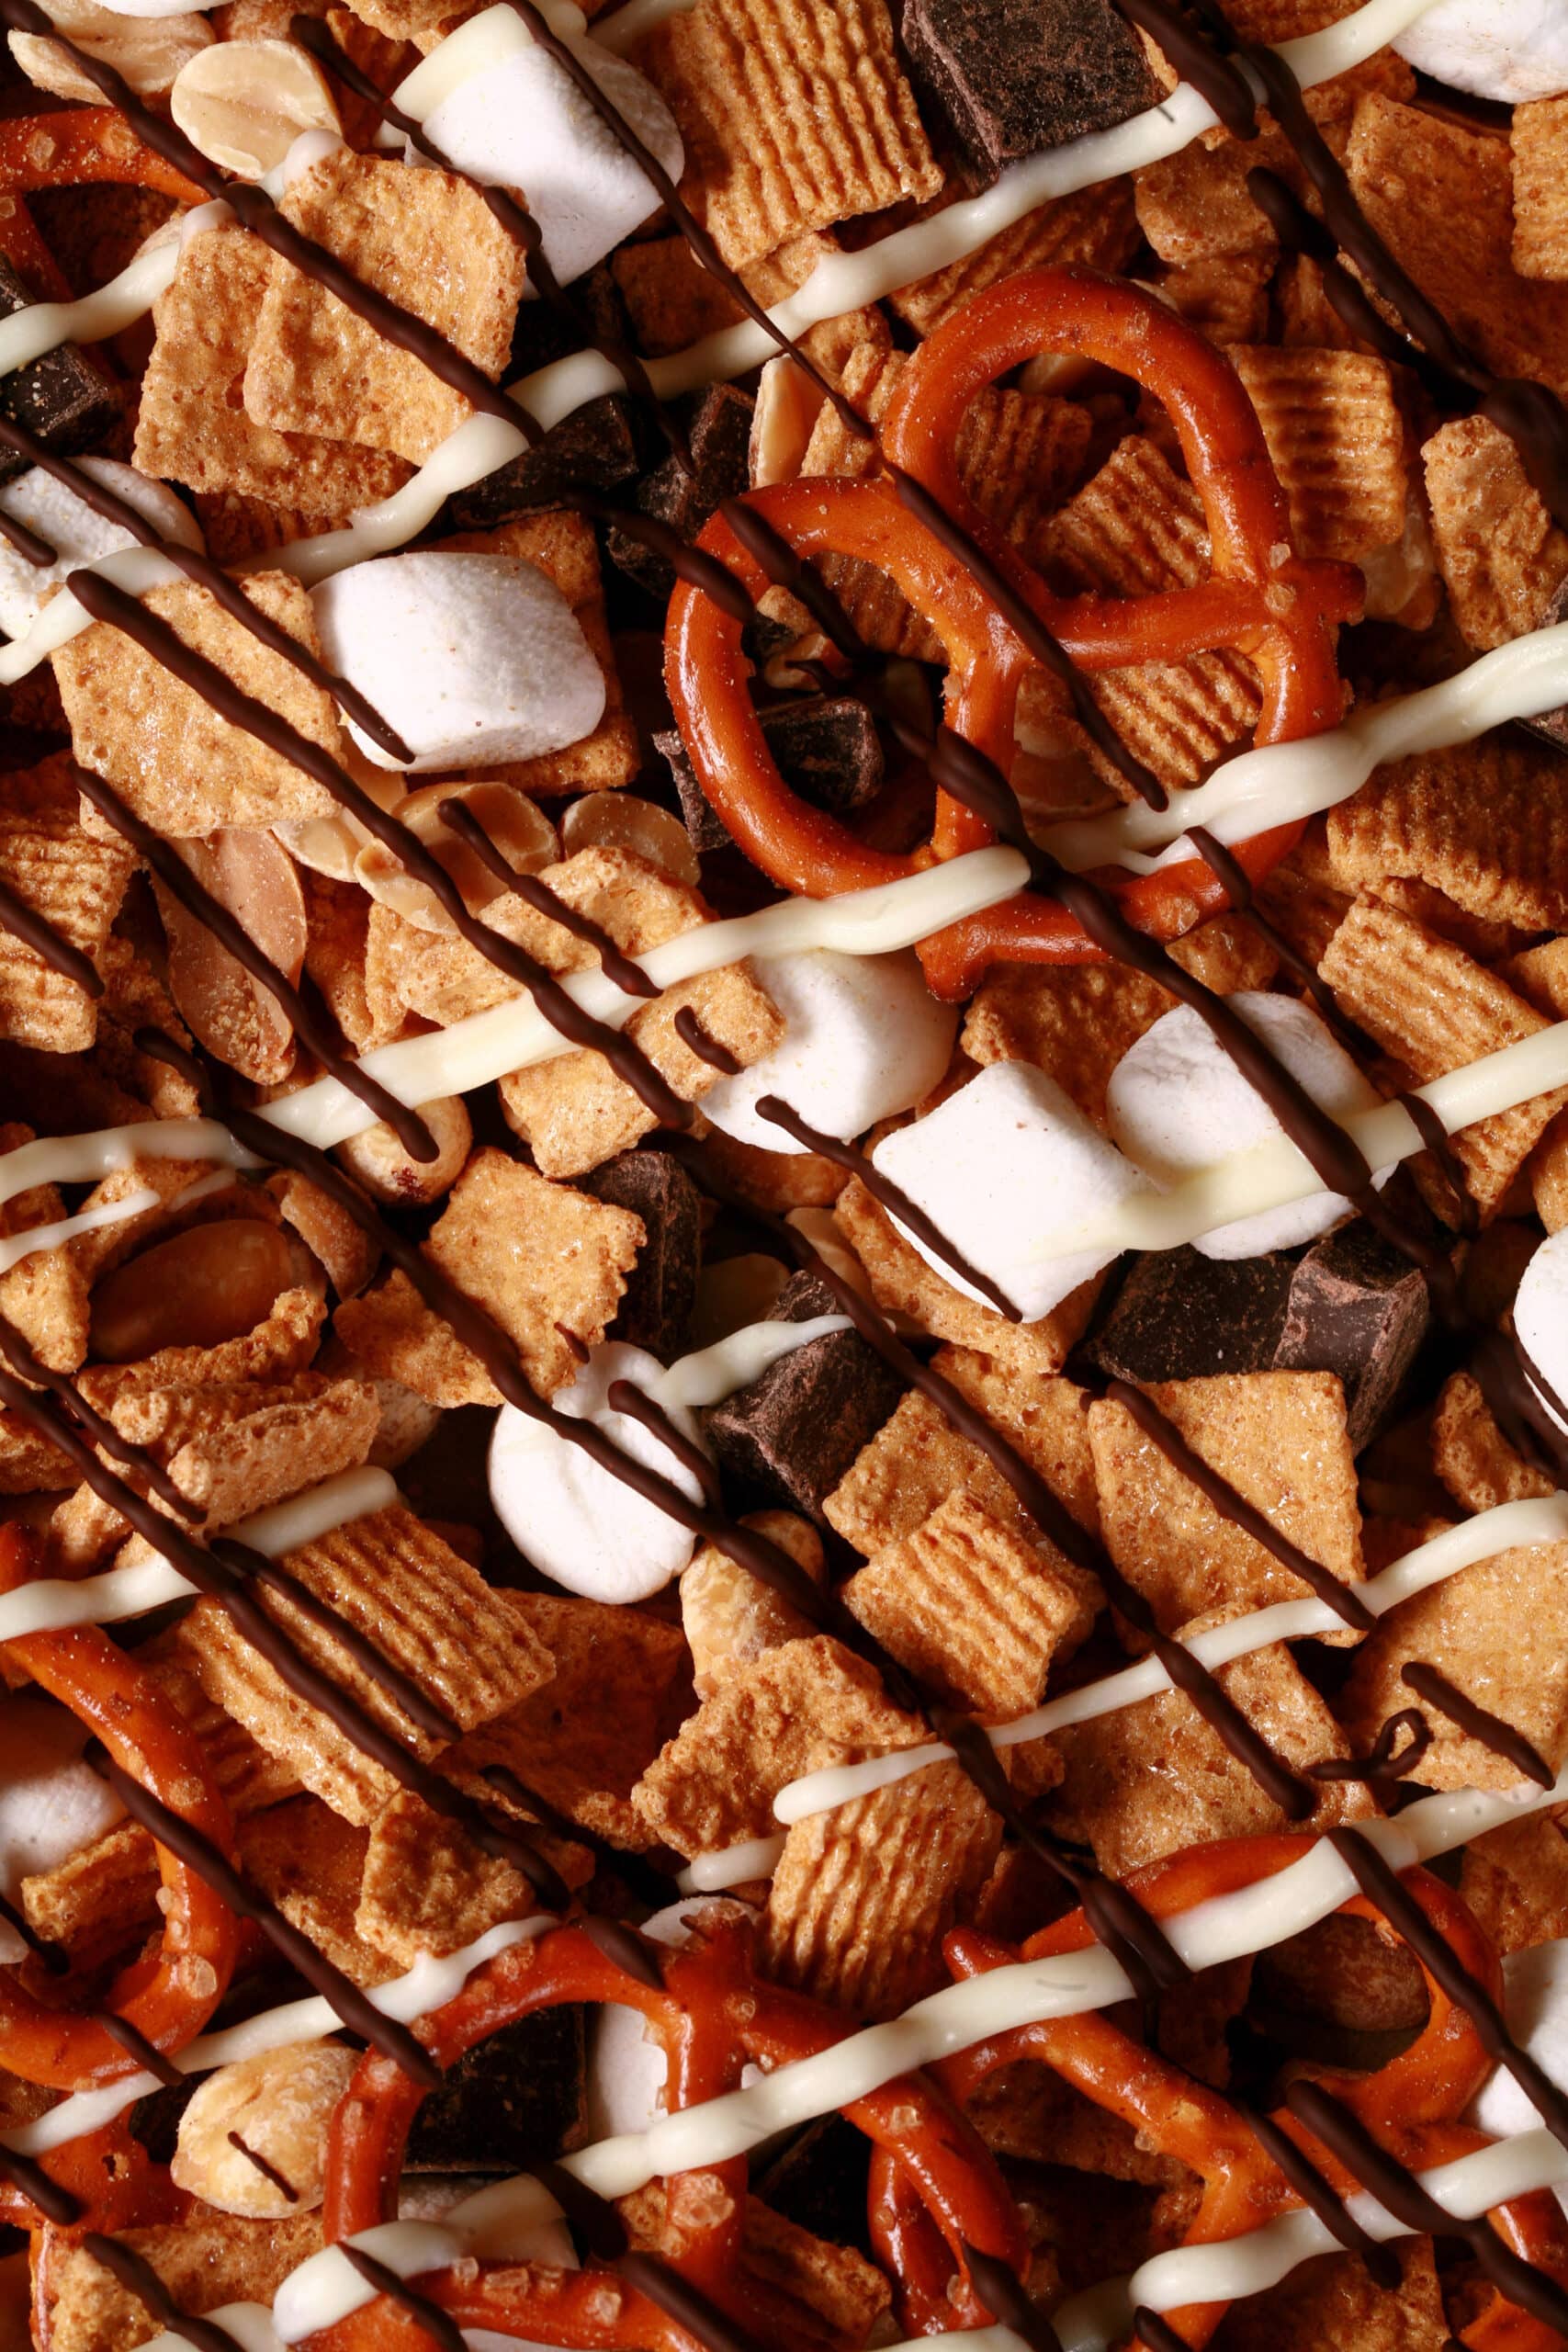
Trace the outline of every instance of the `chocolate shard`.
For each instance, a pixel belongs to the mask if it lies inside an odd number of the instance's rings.
[[[1295,1261],[1279,1253],[1235,1261],[1209,1260],[1190,1246],[1141,1257],[1134,1262],[1104,1324],[1083,1349],[1084,1355],[1108,1375],[1138,1384],[1247,1373],[1273,1367],[1284,1328]]]
[[[1089,132],[1106,130],[1156,104],[1161,93],[1137,35],[1111,0],[907,0],[903,18],[903,40],[918,91],[943,118],[972,176],[982,185],[992,182],[1008,164]]]
[[[562,2006],[537,2012],[491,2034],[447,2069],[442,2087],[423,2099],[410,2132],[405,2165],[410,2171],[511,2174],[561,2154],[581,2138],[584,2115],[585,2012],[580,2005]]]
[[[1387,1418],[1429,1327],[1430,1306],[1427,1286],[1419,1270],[1363,1220],[1356,1220],[1319,1241],[1297,1264],[1292,1280],[1284,1325],[1275,1357],[1277,1369],[1326,1370],[1338,1376],[1344,1388],[1351,1447],[1359,1452]]]
[[[636,478],[645,459],[637,422],[627,400],[608,394],[585,404],[553,427],[538,444],[448,502],[445,520],[452,530],[489,529],[581,491],[607,495]]]
[[[870,711],[852,698],[815,696],[797,703],[784,704],[760,713],[763,734],[786,782],[808,803],[840,817],[866,805],[882,786],[885,762]],[[657,732],[652,741],[672,773],[688,833],[699,855],[731,847],[731,837],[699,785],[679,732],[672,729]]]
[[[739,494],[748,487],[750,438],[754,403],[750,396],[727,383],[705,390],[693,418],[689,436],[690,467],[673,453],[645,476],[634,493],[634,503],[640,512],[670,526],[689,543],[695,539],[724,497]],[[665,558],[641,545],[613,524],[606,534],[606,548],[612,561],[661,601],[667,603],[675,584],[673,570]]]
[[[671,1362],[686,1345],[701,1264],[702,1202],[696,1184],[676,1159],[663,1152],[630,1149],[579,1180],[580,1188],[604,1202],[630,1210],[642,1220],[648,1237],[627,1282],[609,1337],[644,1349],[663,1362]]]
[[[9,420],[30,430],[57,453],[70,455],[90,448],[119,421],[122,404],[113,387],[74,345],[64,344],[4,377],[0,384],[0,409]],[[36,298],[9,263],[0,257],[0,315],[7,315],[33,302]],[[19,455],[0,451],[0,481],[10,481],[28,463]]]
[[[780,1359],[755,1381],[702,1416],[706,1435],[727,1484],[740,1500],[782,1504],[822,1522],[822,1500],[840,1481],[857,1454],[896,1408],[903,1385],[871,1347],[852,1329],[823,1335]],[[803,1321],[839,1311],[833,1295],[817,1278],[803,1272],[791,1277],[773,1310],[771,1320]]]

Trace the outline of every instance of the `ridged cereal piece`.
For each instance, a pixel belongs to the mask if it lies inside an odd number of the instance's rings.
[[[1289,503],[1294,546],[1301,556],[1352,561],[1398,538],[1404,527],[1408,484],[1404,428],[1389,368],[1382,360],[1351,352],[1278,349],[1254,344],[1235,347],[1230,355],[1260,423],[1275,469]]]
[[[1568,573],[1568,535],[1555,525],[1528,476],[1516,444],[1487,418],[1477,415],[1447,422],[1422,447],[1434,548],[1455,620],[1468,646],[1487,650],[1540,626],[1555,592]]]
[[[1442,1391],[1432,1426],[1432,1464],[1444,1487],[1466,1510],[1477,1514],[1507,1502],[1546,1497],[1554,1490],[1551,1476],[1520,1455],[1500,1430],[1478,1382],[1471,1373],[1462,1370],[1450,1375]]]
[[[1327,833],[1332,880],[1342,888],[1377,890],[1385,876],[1417,876],[1476,915],[1534,931],[1568,929],[1568,763],[1560,753],[1513,730],[1497,730],[1462,746],[1386,763],[1354,797],[1329,812]]]
[[[890,308],[922,337],[931,334],[969,298],[1025,269],[1075,264],[1115,272],[1135,251],[1137,237],[1131,181],[1123,176],[1045,203],[980,245],[975,252],[892,294]]]
[[[1562,96],[1520,104],[1514,108],[1511,126],[1513,217],[1512,261],[1515,273],[1527,279],[1562,279],[1568,277],[1568,206],[1564,200],[1565,175],[1568,172],[1568,100]]]
[[[70,780],[65,756],[57,753],[33,768],[7,774],[4,806],[0,808],[0,881],[51,929],[96,965],[101,959],[136,861],[120,840],[104,841],[86,831],[80,820],[80,797]],[[8,927],[0,929],[0,1037],[53,1053],[80,1053],[94,1044],[100,1008],[74,981],[56,972]]]

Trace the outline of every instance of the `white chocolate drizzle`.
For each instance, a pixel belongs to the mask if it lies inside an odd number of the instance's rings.
[[[829,1314],[796,1322],[761,1320],[742,1328],[703,1350],[678,1359],[658,1380],[649,1382],[646,1392],[662,1406],[695,1409],[714,1405],[757,1379],[775,1363],[818,1339],[852,1327],[846,1315]]]
[[[0,1274],[7,1272],[37,1252],[50,1250],[88,1232],[96,1231],[129,1219],[159,1204],[159,1196],[149,1188],[141,1188],[119,1201],[106,1204],[47,1224],[29,1227],[13,1236],[0,1238]]]

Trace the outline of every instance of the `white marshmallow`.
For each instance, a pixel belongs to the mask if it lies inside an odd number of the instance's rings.
[[[1193,1009],[1181,1005],[1160,1018],[1122,1057],[1108,1082],[1107,1103],[1111,1133],[1118,1146],[1158,1182],[1172,1182],[1224,1156],[1242,1152],[1279,1132],[1279,1123]],[[1378,1093],[1314,1012],[1293,998],[1246,990],[1228,998],[1231,1007],[1321,1108],[1335,1116],[1375,1105]],[[1348,1213],[1352,1204],[1341,1195],[1314,1193],[1308,1200],[1225,1224],[1197,1239],[1198,1251],[1213,1259],[1241,1259],[1297,1245],[1320,1236]]]
[[[1568,1940],[1559,1939],[1505,1956],[1503,1963],[1505,2015],[1511,2032],[1554,2083],[1568,2081]],[[1537,2127],[1541,2120],[1528,2097],[1503,2067],[1498,2065],[1472,2103],[1464,2119],[1498,2138]]]
[[[13,520],[28,526],[57,551],[57,561],[39,568],[0,539],[0,628],[13,639],[26,635],[37,619],[46,594],[62,585],[70,570],[135,544],[130,531],[95,513],[73,490],[35,466],[0,488],[0,508]],[[83,472],[131,505],[163,537],[199,552],[205,544],[195,516],[171,489],[122,463],[89,456],[73,461]]]
[[[1508,104],[1544,98],[1568,90],[1568,0],[1438,0],[1391,44],[1410,63],[1452,87]]]
[[[67,1712],[31,1697],[18,1697],[0,1705],[0,1889],[14,1901],[23,1878],[54,1868],[106,1832],[123,1817],[123,1808],[105,1781],[80,1758],[87,1735]],[[0,1922],[0,1962],[25,1959],[27,1948],[12,1928]]]
[[[597,726],[605,706],[605,678],[567,601],[548,578],[523,560],[504,555],[416,552],[376,559],[344,570],[310,592],[317,623],[328,663],[349,679],[414,750],[414,772],[487,767],[526,759],[579,741]],[[349,722],[354,740],[367,759],[386,769],[398,764]]]
[[[703,1100],[702,1110],[713,1125],[738,1141],[773,1152],[795,1153],[806,1148],[758,1114],[755,1106],[761,1097],[775,1093],[812,1126],[840,1140],[861,1135],[877,1121],[913,1105],[940,1081],[948,1067],[957,1023],[956,1011],[931,996],[917,958],[909,952],[870,957],[818,950],[752,960],[756,976],[784,1018],[787,1034],[774,1050],[738,1076],[721,1080]]]
[[[1517,1288],[1514,1309],[1514,1327],[1519,1342],[1533,1365],[1560,1402],[1568,1403],[1568,1227],[1547,1239],[1533,1254]],[[1560,1428],[1568,1429],[1568,1422],[1543,1397],[1542,1404]]]
[[[600,2007],[592,2025],[585,2083],[585,2126],[590,2143],[625,2132],[642,2132],[663,2112],[668,2069],[664,2048],[646,2032],[642,2013],[627,2005],[610,2003]],[[732,1897],[703,1898],[682,1898],[641,1923],[641,1932],[663,1947],[679,1950],[690,1942],[693,1919],[756,1916],[751,1906]],[[749,2065],[743,2072],[742,2082],[758,2079],[757,2068]]]
[[[512,1407],[503,1407],[497,1418],[488,1459],[491,1494],[502,1525],[531,1562],[568,1590],[612,1604],[644,1600],[663,1589],[688,1563],[695,1547],[694,1536],[574,1445]],[[638,1421],[608,1408],[610,1385],[623,1379],[646,1391],[657,1388],[664,1370],[651,1355],[628,1345],[612,1343],[599,1347],[570,1386],[553,1398],[558,1411],[592,1421],[637,1462],[666,1477],[694,1503],[704,1498],[696,1476]],[[700,1445],[699,1429],[689,1410],[671,1404],[664,1408],[683,1438]]]
[[[1103,1138],[1055,1080],[1029,1064],[1009,1061],[989,1066],[929,1115],[885,1138],[871,1154],[874,1165],[902,1190],[975,1269],[998,1284],[1028,1321],[1038,1320],[1117,1254],[1113,1245],[1046,1259],[1036,1249],[1037,1237],[1096,1214],[1150,1186],[1148,1179]],[[983,1295],[912,1233],[906,1234],[915,1248],[954,1288],[972,1299]]]
[[[466,77],[423,119],[426,136],[457,168],[485,183],[519,188],[542,231],[545,258],[558,280],[569,283],[591,268],[658,209],[660,199],[651,182],[604,124],[557,60],[531,42]],[[674,181],[683,170],[684,147],[673,117],[652,84],[629,62],[607,53],[591,40],[571,40],[569,48]]]

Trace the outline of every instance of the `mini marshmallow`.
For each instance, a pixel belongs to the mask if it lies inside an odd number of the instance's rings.
[[[611,2003],[601,2006],[592,2024],[585,2083],[585,2125],[590,2144],[619,2134],[643,2132],[663,2113],[668,2068],[664,2048],[646,2033],[643,2014],[626,2005]],[[726,1917],[756,1916],[752,1906],[732,1897],[684,1897],[641,1923],[641,1932],[660,1945],[679,1951],[691,1941],[693,1920],[716,1923]],[[748,2064],[740,2076],[743,2085],[760,2078],[757,2068]]]
[[[0,1889],[14,1902],[22,1879],[52,1869],[110,1829],[123,1817],[123,1808],[106,1782],[81,1759],[86,1734],[72,1714],[33,1697],[18,1697],[0,1705]],[[12,1928],[0,1922],[0,1962],[25,1959],[27,1948]]]
[[[937,1085],[947,1070],[956,1029],[957,1012],[931,996],[918,960],[910,952],[870,957],[818,950],[752,960],[756,976],[784,1018],[787,1031],[780,1046],[739,1075],[720,1081],[703,1100],[702,1110],[716,1127],[741,1143],[775,1152],[795,1153],[807,1148],[759,1114],[754,1106],[762,1096],[777,1095],[812,1126],[841,1141],[859,1135],[882,1119],[910,1107]]]
[[[1227,1155],[1241,1153],[1280,1131],[1278,1121],[1193,1009],[1182,1006],[1164,1015],[1129,1050],[1111,1075],[1106,1094],[1110,1130],[1116,1145],[1159,1182],[1171,1182]],[[1337,1116],[1376,1105],[1377,1091],[1313,1011],[1295,1000],[1256,990],[1231,995],[1227,1003],[1324,1111]],[[1353,1204],[1343,1196],[1316,1193],[1302,1202],[1233,1221],[1199,1238],[1194,1247],[1209,1258],[1233,1260],[1259,1255],[1314,1239],[1348,1214]]]
[[[0,628],[12,639],[23,638],[35,623],[46,595],[63,584],[69,571],[135,544],[130,530],[96,514],[74,491],[36,466],[0,488],[0,509],[14,521],[27,526],[58,552],[55,562],[38,568],[0,538]],[[73,461],[84,474],[127,503],[164,537],[196,552],[204,549],[203,536],[192,513],[171,489],[126,465],[89,455]]]
[[[1037,1248],[1041,1235],[1098,1215],[1135,1193],[1150,1190],[1149,1180],[1106,1140],[1054,1080],[1028,1063],[992,1064],[927,1116],[885,1138],[871,1154],[874,1166],[919,1207],[972,1267],[998,1284],[1027,1321],[1038,1320],[1111,1260],[1114,1245],[1044,1258]],[[982,1301],[982,1294],[900,1223],[900,1229],[926,1261],[964,1295]]]
[[[454,166],[483,183],[518,188],[542,231],[545,259],[559,282],[568,283],[589,270],[660,207],[658,191],[554,58],[530,41],[461,80],[423,119],[424,134]],[[679,181],[685,163],[683,146],[675,120],[654,85],[635,67],[588,40],[569,40],[569,49],[673,180]]]
[[[579,741],[596,727],[606,705],[604,676],[570,607],[551,581],[526,561],[505,555],[417,552],[380,558],[354,566],[324,581],[310,594],[328,663],[349,679],[414,750],[413,772],[479,768],[525,760]],[[399,764],[349,722],[355,742],[368,760],[385,769]]]
[[[1541,99],[1568,90],[1568,0],[1438,0],[1391,44],[1411,65],[1452,87],[1507,104]]]
[[[660,1590],[690,1563],[696,1539],[662,1510],[593,1461],[585,1452],[512,1407],[503,1407],[495,1421],[489,1458],[490,1491],[502,1524],[531,1562],[566,1589],[607,1603],[641,1602]],[[597,1347],[570,1386],[553,1398],[558,1411],[592,1421],[624,1452],[672,1483],[694,1503],[704,1499],[697,1476],[638,1421],[609,1408],[608,1390],[617,1379],[657,1392],[664,1369],[650,1354],[623,1343]],[[698,1425],[688,1409],[671,1404],[665,1408],[677,1430],[694,1446],[702,1446]]]
[[[1516,1336],[1530,1363],[1560,1404],[1568,1405],[1568,1227],[1549,1238],[1534,1253],[1520,1282],[1513,1308]],[[1558,1427],[1568,1430],[1568,1420],[1546,1396],[1541,1401]]]
[[[1505,2016],[1510,2031],[1554,2083],[1568,2081],[1568,1940],[1558,1939],[1506,1955],[1503,1961]],[[1497,2066],[1472,2103],[1463,2119],[1498,2139],[1538,2127],[1541,2120],[1533,2104],[1503,2066]]]

